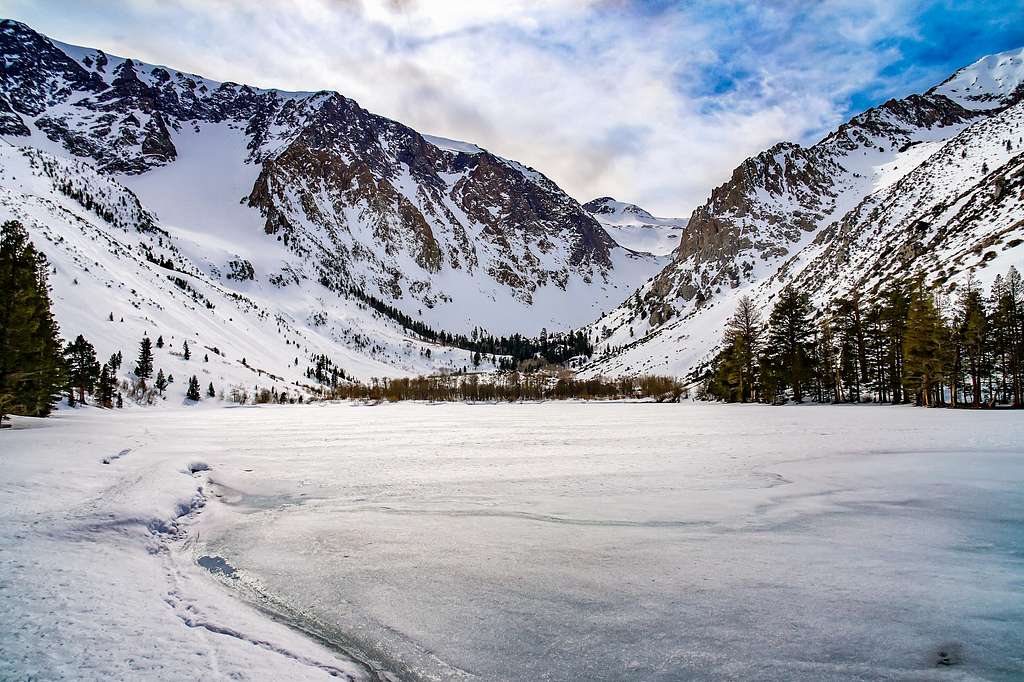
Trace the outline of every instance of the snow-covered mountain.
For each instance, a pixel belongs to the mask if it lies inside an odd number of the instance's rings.
[[[618,245],[591,215],[540,172],[467,143],[425,135],[368,111],[335,92],[294,93],[227,83],[53,41],[17,21],[0,21],[0,134],[8,144],[0,157],[1,218],[22,218],[55,267],[53,295],[64,334],[100,339],[101,348],[124,348],[143,333],[193,339],[199,330],[201,345],[231,349],[230,358],[290,380],[307,367],[311,354],[328,354],[357,377],[465,366],[467,353],[430,346],[366,307],[373,298],[438,331],[468,332],[477,327],[498,334],[566,329],[585,325],[659,270],[663,261]],[[105,325],[108,311],[125,320],[125,328]]]
[[[930,281],[952,289],[971,273],[984,284],[1012,265],[1024,265],[1024,136],[1024,48],[982,58],[923,94],[892,100],[856,116],[810,148],[783,142],[743,162],[691,217],[673,254],[673,262],[617,309],[593,325],[618,352],[595,363],[589,372],[657,371],[684,374],[707,358],[719,344],[724,322],[733,312],[738,298],[746,294],[767,311],[776,292],[790,282],[804,288],[819,305],[854,288],[868,294],[893,276],[923,271]]]
[[[660,256],[667,256],[678,246],[681,234],[687,223],[686,218],[667,218],[657,217],[637,205],[619,201],[609,197],[601,197],[582,204],[583,208],[597,219],[618,244],[631,249]]]

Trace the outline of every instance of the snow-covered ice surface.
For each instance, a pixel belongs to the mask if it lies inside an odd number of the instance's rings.
[[[364,676],[366,670],[243,603],[256,604],[403,679],[556,680],[806,679],[1007,680],[1024,678],[1024,422],[1017,413],[931,410],[897,407],[816,407],[549,403],[512,405],[330,405],[192,410],[78,411],[0,435],[0,608],[10,626],[0,632],[0,677],[297,679],[332,674]]]

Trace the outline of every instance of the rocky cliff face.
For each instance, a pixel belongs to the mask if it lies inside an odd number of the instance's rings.
[[[620,308],[594,325],[621,353],[596,365],[602,371],[665,370],[683,373],[706,357],[720,341],[721,327],[741,294],[750,295],[767,310],[776,291],[787,283],[805,287],[820,303],[853,289],[869,292],[889,278],[920,270],[934,282],[950,287],[971,273],[980,279],[1024,260],[1021,240],[1024,197],[1017,191],[1022,144],[1021,114],[1024,96],[1024,51],[1017,50],[984,58],[921,95],[892,100],[856,116],[810,148],[783,142],[743,162],[691,217],[671,263]]]
[[[157,203],[163,222],[221,235],[223,226],[183,213],[166,197],[175,187],[155,188],[154,177],[174,177],[175,167],[210,176],[209,184],[246,174],[248,185],[205,198],[211,215],[234,210],[241,198],[251,211],[245,222],[256,224],[266,238],[262,247],[281,250],[272,272],[255,271],[255,280],[326,286],[342,297],[354,288],[380,298],[435,327],[464,332],[478,326],[499,332],[565,328],[585,323],[661,267],[656,258],[620,247],[592,216],[541,173],[465,143],[449,144],[367,111],[352,100],[334,92],[292,93],[226,83],[52,41],[16,21],[0,22],[0,128],[13,142],[84,159]],[[195,162],[204,147],[230,148],[231,154]],[[183,194],[178,203],[198,200]]]

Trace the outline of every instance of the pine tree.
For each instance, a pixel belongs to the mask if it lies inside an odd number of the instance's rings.
[[[207,397],[212,398],[216,396],[215,391],[212,382],[210,382],[207,389]]]
[[[156,348],[161,349],[164,347],[164,342],[162,338],[162,335],[160,335],[157,340],[155,346],[156,344]]]
[[[937,308],[932,293],[926,289],[921,277],[912,291],[903,346],[903,380],[908,392],[915,396],[919,405],[930,406],[936,402],[935,390],[948,367],[948,333]]]
[[[773,309],[769,321],[769,330],[766,345],[767,365],[773,371],[778,393],[788,388],[792,390],[794,402],[802,402],[807,384],[812,375],[812,336],[814,327],[811,320],[813,312],[808,295],[797,291],[791,287],[786,287],[779,293],[779,299]]]
[[[152,342],[148,337],[144,336],[140,343],[140,349],[135,371],[136,376],[144,381],[153,375],[153,359]]]
[[[186,399],[194,401],[198,401],[201,399],[199,383],[197,378],[194,374],[189,380],[189,385],[186,394]]]
[[[92,393],[100,372],[100,366],[93,345],[86,340],[82,335],[78,335],[75,340],[67,345],[64,352],[64,358],[68,374],[69,389],[78,391],[78,402],[85,404],[85,393]]]
[[[123,397],[122,395],[119,391],[117,394],[116,403],[116,407],[120,409],[121,408],[123,408]]]
[[[183,342],[183,356],[186,361],[191,359],[191,353],[187,341]]]
[[[743,296],[738,303],[736,311],[726,325],[723,340],[728,350],[729,360],[724,378],[730,386],[735,387],[735,397],[741,402],[757,399],[756,380],[756,359],[761,351],[764,328],[760,315],[749,296]]]
[[[986,372],[986,356],[988,336],[988,320],[982,295],[972,277],[967,280],[965,292],[961,298],[958,312],[959,328],[958,340],[962,346],[966,364],[966,368],[971,380],[971,405],[976,408],[981,407],[982,393],[982,379]]]
[[[113,401],[115,386],[114,374],[109,364],[105,363],[101,368],[98,378],[96,388],[96,400],[102,407],[109,408],[113,407]]]
[[[15,221],[9,221],[0,226],[0,423],[7,413],[46,417],[66,381],[61,343],[51,309],[46,274],[48,269],[45,257],[34,248],[21,224]]]
[[[162,369],[159,369],[154,382],[154,387],[158,390],[161,395],[163,395],[165,390],[168,386],[168,382],[164,374]]]

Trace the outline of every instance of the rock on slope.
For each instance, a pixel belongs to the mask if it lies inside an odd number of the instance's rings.
[[[810,148],[783,142],[745,161],[692,215],[669,265],[634,296],[593,325],[618,352],[593,364],[591,372],[667,371],[683,375],[710,356],[719,343],[723,326],[741,295],[748,294],[767,312],[778,289],[792,282],[810,292],[818,304],[855,288],[868,293],[892,276],[921,271],[933,282],[952,288],[971,273],[983,282],[1024,261],[1024,205],[1021,152],[1024,148],[1024,50],[1020,49],[980,59],[924,94],[890,101],[856,116]]]

